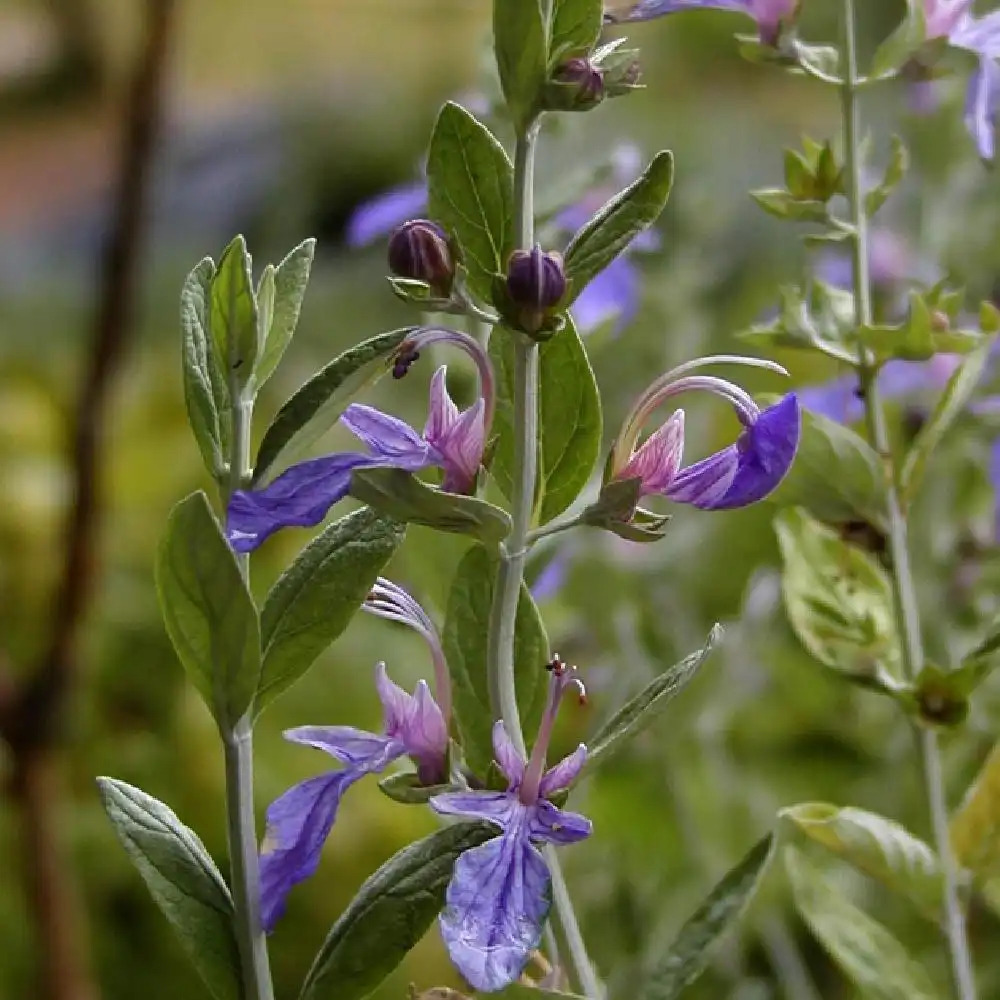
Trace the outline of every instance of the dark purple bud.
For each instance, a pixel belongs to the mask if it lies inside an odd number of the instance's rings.
[[[510,301],[520,314],[525,330],[539,330],[548,312],[558,305],[565,295],[567,284],[561,255],[554,252],[544,252],[537,244],[531,251],[517,250],[511,256],[508,264],[506,288]]]
[[[400,348],[394,359],[392,371],[392,377],[395,379],[401,379],[407,375],[411,366],[419,359],[420,353],[410,345],[404,343]]]
[[[552,78],[557,83],[566,88],[566,96],[572,104],[573,109],[586,109],[600,103],[604,96],[604,81],[602,71],[586,58],[577,57],[570,59],[556,68]]]
[[[408,221],[396,229],[390,238],[388,250],[388,260],[390,271],[399,277],[426,282],[438,297],[444,298],[449,297],[455,274],[455,266],[447,233],[438,225],[428,220],[418,219]]]

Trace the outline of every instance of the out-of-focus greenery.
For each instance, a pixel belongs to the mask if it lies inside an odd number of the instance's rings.
[[[224,858],[222,769],[212,722],[183,677],[160,623],[150,568],[169,506],[205,480],[185,422],[178,355],[177,294],[187,269],[243,229],[258,261],[275,260],[304,235],[319,236],[319,255],[295,342],[263,396],[258,428],[314,368],[357,340],[411,320],[382,279],[382,247],[349,252],[340,244],[343,223],[357,202],[414,175],[439,102],[480,86],[489,18],[486,0],[391,0],[288,4],[217,0],[182,6],[168,139],[158,177],[158,204],[139,332],[117,390],[108,440],[99,582],[86,632],[83,678],[68,724],[70,782],[62,821],[83,893],[96,975],[108,1000],[201,997],[201,988],[110,830],[98,805],[93,777],[111,772],[166,801]],[[908,728],[891,704],[837,683],[800,649],[781,613],[768,505],[711,515],[679,508],[664,543],[640,548],[592,532],[568,540],[566,586],[542,605],[556,650],[580,666],[590,689],[589,708],[565,712],[562,746],[583,738],[647,679],[700,644],[714,621],[729,623],[726,641],[664,719],[580,791],[573,803],[593,817],[597,835],[565,856],[587,937],[615,998],[629,995],[619,970],[660,951],[698,900],[788,804],[816,799],[876,809],[928,835]],[[664,250],[639,260],[646,278],[640,319],[618,337],[600,334],[588,343],[604,396],[607,438],[652,373],[701,353],[739,349],[733,335],[775,304],[777,283],[800,278],[806,259],[790,228],[762,215],[745,193],[780,178],[781,150],[803,131],[824,139],[837,129],[837,106],[811,83],[740,63],[730,36],[739,19],[706,15],[670,18],[630,32],[643,51],[648,90],[557,125],[542,141],[539,184],[549,198],[580,159],[619,140],[675,151],[678,177],[663,223]],[[88,107],[17,113],[1,124],[0,169],[12,165],[0,201],[0,643],[17,667],[33,663],[47,635],[50,589],[59,565],[58,527],[66,499],[65,422],[85,346],[101,217],[90,190],[65,173],[33,225],[5,224],[4,206],[31,184],[31,162],[15,155],[18,137],[46,133],[55,150],[80,126],[106,136],[105,115]],[[976,162],[960,124],[960,86],[948,82],[944,106],[926,120],[908,116],[901,86],[865,105],[876,156],[886,153],[890,131],[902,131],[914,147],[916,169],[884,216],[912,245],[969,284],[971,302],[992,290],[998,260],[996,182]],[[917,513],[916,562],[927,601],[930,647],[942,658],[952,651],[942,637],[965,630],[970,637],[996,604],[990,582],[998,577],[982,440],[953,438],[936,462]],[[372,669],[383,658],[398,681],[410,684],[430,666],[420,642],[383,622],[361,616],[307,676],[264,715],[257,734],[259,808],[293,782],[326,766],[322,756],[282,742],[281,729],[303,723],[378,724]],[[328,927],[365,877],[396,849],[435,826],[428,811],[394,805],[367,781],[349,794],[316,878],[296,889],[271,945],[279,996],[292,995]],[[824,998],[854,996],[791,913],[782,879],[774,875],[738,940],[729,939],[693,997],[778,998],[790,945],[799,948]],[[15,817],[0,803],[0,997],[27,998],[37,953],[19,884]],[[389,575],[411,588],[438,619],[463,542],[413,528]],[[959,798],[994,737],[1000,700],[995,684],[984,693],[965,734],[945,742],[951,800]],[[894,927],[943,983],[948,976],[933,928],[869,885],[865,904]],[[455,983],[434,931],[376,996],[402,998],[406,984]],[[134,42],[137,5],[123,0],[94,0],[108,59],[118,75]],[[428,363],[401,383],[384,381],[371,396],[375,404],[422,422]],[[720,407],[695,405],[688,415],[690,457],[729,441],[737,428]],[[986,998],[1000,990],[995,918],[977,908],[970,926]],[[254,558],[254,587],[262,592],[309,535],[288,530]],[[835,36],[834,4],[805,0],[807,33]],[[870,42],[890,28],[901,4],[863,5]],[[797,379],[818,380],[832,370],[787,357]],[[554,546],[532,559],[533,575],[558,548]],[[777,390],[768,376],[750,380],[752,389]],[[25,2],[2,18],[38,14]]]

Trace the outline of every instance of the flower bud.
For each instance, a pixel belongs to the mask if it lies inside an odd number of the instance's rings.
[[[510,303],[516,312],[518,323],[526,332],[536,332],[542,328],[550,313],[562,300],[568,288],[561,255],[554,252],[545,252],[537,245],[530,251],[519,250],[514,252],[509,259],[506,282],[506,292]]]
[[[556,68],[546,89],[545,105],[552,110],[577,111],[588,110],[601,102],[605,96],[603,71],[586,58],[577,57],[568,60]]]
[[[391,272],[399,277],[426,282],[434,293],[441,298],[446,298],[450,295],[455,273],[455,265],[447,233],[438,225],[428,220],[417,219],[406,222],[395,230],[390,238],[388,249],[388,261]]]

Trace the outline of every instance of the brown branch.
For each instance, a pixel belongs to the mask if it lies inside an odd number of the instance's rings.
[[[7,686],[0,722],[0,733],[9,745],[13,759],[12,792],[21,817],[25,884],[38,932],[38,953],[43,964],[39,997],[45,1000],[92,1000],[97,995],[84,953],[70,864],[60,842],[60,801],[62,796],[59,747],[66,707],[75,687],[80,629],[93,592],[101,510],[99,489],[109,396],[132,329],[140,275],[140,256],[156,137],[160,120],[168,45],[175,0],[147,0],[146,34],[128,95],[112,221],[100,262],[99,293],[92,329],[89,358],[74,416],[71,455],[74,494],[64,528],[64,563],[53,606],[50,644],[37,669],[13,691]]]

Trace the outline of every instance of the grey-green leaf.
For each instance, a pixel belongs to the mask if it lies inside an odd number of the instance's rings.
[[[250,379],[256,359],[258,343],[256,299],[252,283],[251,261],[243,236],[238,236],[225,248],[212,282],[211,295],[210,327],[218,355],[224,362],[224,371],[235,374],[236,381],[242,386]]]
[[[261,613],[261,630],[264,652],[257,702],[258,712],[306,672],[321,652],[342,633],[367,596],[379,573],[401,542],[405,532],[405,526],[369,508],[363,508],[330,525],[305,548],[271,588]]]
[[[255,374],[258,386],[262,385],[275,370],[295,332],[314,257],[316,241],[308,238],[291,251],[273,271],[273,299],[269,304],[267,326],[262,330],[263,336],[257,359]],[[263,303],[259,301],[259,307],[263,312]]]
[[[744,858],[721,879],[686,923],[663,957],[649,975],[637,995],[637,1000],[674,1000],[703,973],[710,956],[710,950],[719,938],[740,916],[758,888],[772,857],[773,837],[769,834],[754,845]]]
[[[440,830],[405,848],[390,859],[367,880],[331,929],[306,977],[299,1000],[361,1000],[369,996],[421,938],[441,908],[454,863],[460,854],[497,835],[496,829],[479,823],[459,823]]]
[[[483,301],[491,301],[492,275],[503,271],[513,247],[513,169],[503,147],[486,127],[461,106],[448,101],[442,108],[432,134],[427,162],[429,215],[456,237],[461,248],[470,289]]]
[[[215,477],[222,475],[228,462],[231,445],[231,404],[223,360],[219,358],[211,336],[209,314],[214,264],[210,258],[205,258],[187,275],[181,294],[182,360],[184,393],[189,422],[207,469]]]
[[[792,467],[768,501],[778,507],[799,506],[806,508],[813,516],[826,523],[840,523],[862,520],[881,530],[886,530],[884,471],[877,455],[864,439],[843,424],[804,408],[802,412],[801,437]]]
[[[280,459],[286,464],[299,455],[336,422],[353,395],[376,380],[385,370],[385,361],[414,328],[408,327],[377,335],[347,350],[328,364],[299,388],[283,405],[265,433],[258,452],[253,479],[254,485],[260,485],[270,470]]]
[[[823,802],[809,802],[782,809],[778,816],[811,840],[893,890],[907,896],[930,920],[938,920],[942,913],[943,885],[939,861],[933,850],[925,843],[896,822],[878,814],[854,807],[839,807]]]
[[[454,706],[466,760],[474,773],[484,777],[493,758],[492,728],[496,715],[491,706],[486,667],[489,623],[498,562],[496,557],[480,546],[474,546],[460,561],[449,593],[443,637],[443,644],[453,684]],[[523,586],[518,604],[514,656],[515,682],[522,726],[529,739],[536,729],[544,707],[548,676],[544,668],[550,657],[547,635],[540,614],[527,588]]]
[[[865,997],[874,1000],[942,1000],[923,967],[910,957],[900,942],[883,927],[843,896],[821,870],[796,849],[789,847],[785,849],[785,861],[797,907],[812,931],[823,946]]]
[[[539,347],[539,416],[538,479],[535,503],[536,520],[542,524],[551,521],[571,505],[588,481],[600,453],[602,429],[601,401],[595,377],[583,344],[572,321],[568,318],[565,328]],[[513,432],[512,421],[514,349],[509,332],[498,330],[491,339],[490,353],[497,376],[498,395],[494,431],[498,439],[489,470],[508,497],[512,488],[513,452]]]
[[[674,168],[672,153],[662,150],[654,158],[646,170],[636,181],[605,204],[570,241],[565,251],[565,266],[567,277],[572,281],[571,298],[577,297],[592,279],[626,249],[633,239],[657,220],[666,205],[672,187]]]
[[[603,0],[552,0],[549,47],[549,65],[551,69],[568,59],[588,55],[599,40],[603,17]]]
[[[494,5],[494,50],[501,86],[511,119],[519,130],[524,128],[535,113],[546,78],[547,46],[545,18],[540,0],[505,0]]]
[[[605,762],[627,742],[652,723],[693,678],[717,643],[721,640],[723,632],[721,626],[715,625],[709,634],[703,647],[667,669],[613,715],[587,743],[589,751],[585,771],[590,772],[600,764]]]
[[[449,493],[429,487],[408,471],[392,468],[355,469],[351,483],[351,495],[399,521],[420,524],[437,530],[471,536],[488,545],[496,546],[510,533],[511,523],[509,515],[499,507],[475,497]]]
[[[251,705],[261,672],[259,626],[256,608],[230,548],[203,492],[197,491],[178,503],[169,515],[166,531],[159,547],[155,568],[156,582],[164,623],[177,655],[223,730],[235,724]]]
[[[232,925],[233,905],[226,883],[199,839],[166,805],[136,788],[114,778],[100,777],[97,781],[103,805],[118,837],[161,911],[172,926],[186,952],[215,1000],[238,1000],[242,997],[237,946]]]
[[[992,338],[967,356],[953,373],[930,415],[906,454],[901,477],[903,500],[911,503],[918,492],[930,457],[947,432],[966,407],[980,381],[994,346],[994,342]]]

